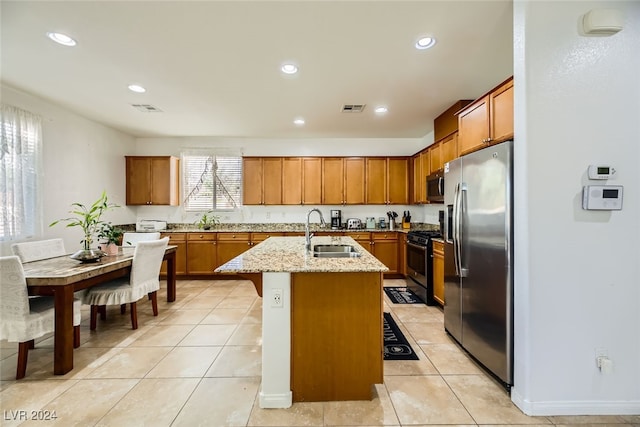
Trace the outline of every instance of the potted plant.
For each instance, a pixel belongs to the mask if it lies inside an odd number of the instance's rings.
[[[111,222],[107,223],[103,223],[98,231],[97,236],[98,239],[102,245],[100,248],[109,255],[116,255],[118,252],[118,247],[121,243],[121,241],[124,231],[117,227],[113,226]]]
[[[83,248],[72,255],[70,257],[84,262],[95,261],[106,254],[103,251],[91,248],[94,236],[102,225],[101,217],[104,212],[120,206],[109,202],[105,191],[103,191],[99,199],[89,206],[79,203],[72,203],[72,210],[68,212],[74,216],[57,220],[51,223],[49,226],[54,226],[60,222],[67,222],[66,227],[72,227],[77,226],[82,228],[84,237],[81,241]]]
[[[201,229],[208,230],[213,227],[214,227],[220,223],[220,216],[213,214],[213,211],[209,211],[202,214],[201,218],[194,223]]]

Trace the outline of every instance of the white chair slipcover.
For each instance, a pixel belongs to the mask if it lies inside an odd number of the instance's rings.
[[[122,245],[124,247],[130,247],[137,246],[138,242],[156,240],[160,239],[160,232],[126,232],[123,234]]]
[[[84,298],[84,303],[91,305],[91,329],[95,330],[96,316],[98,306],[131,304],[132,329],[137,329],[137,321],[136,302],[148,294],[152,300],[154,315],[157,315],[157,291],[160,287],[159,280],[160,267],[170,238],[166,237],[159,240],[137,242],[134,252],[130,276],[112,281],[90,288]]]
[[[29,242],[17,243],[12,244],[11,248],[13,253],[18,256],[23,263],[56,257],[66,255],[63,239],[58,238],[54,239]]]
[[[26,370],[27,352],[32,341],[54,331],[55,320],[54,297],[29,298],[23,267],[19,256],[0,257],[0,339],[20,343],[19,347],[18,364],[16,379],[23,378]],[[80,300],[74,300],[74,328],[79,328],[81,317],[80,308],[81,304]],[[77,335],[78,329],[73,334]]]
[[[42,260],[65,255],[67,254],[64,245],[63,239],[58,238],[54,239],[17,243],[12,244],[11,248],[13,253],[19,257],[22,263]],[[86,291],[82,290],[74,293],[74,318],[73,322],[74,328],[74,348],[80,347],[80,332],[79,327],[81,323],[81,301]],[[30,297],[30,304],[37,304],[34,300],[43,297],[34,297]]]

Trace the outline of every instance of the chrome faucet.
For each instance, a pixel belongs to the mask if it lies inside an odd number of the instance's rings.
[[[309,226],[310,214],[314,211],[318,213],[320,217],[321,224],[323,227],[327,225],[326,224],[321,211],[319,209],[315,208],[310,210],[307,214],[305,228],[305,235],[306,243],[305,247],[307,251],[311,251],[311,238],[314,234],[310,234],[310,224]]]

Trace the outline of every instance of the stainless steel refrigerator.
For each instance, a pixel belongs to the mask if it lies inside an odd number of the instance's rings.
[[[463,348],[504,383],[508,390],[513,383],[513,187],[512,159],[513,141],[507,141],[463,156],[446,164],[444,179],[445,187],[444,202],[446,207],[444,232],[445,246],[445,290],[444,323],[446,331],[457,340]]]

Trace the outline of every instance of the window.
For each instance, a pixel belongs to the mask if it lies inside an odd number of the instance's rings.
[[[182,157],[183,171],[183,192],[186,196],[183,204],[186,211],[228,210],[232,210],[240,207],[242,198],[242,156],[220,155],[205,153],[183,153]]]
[[[4,241],[21,239],[36,234],[40,219],[39,210],[39,198],[38,191],[41,148],[41,120],[39,116],[12,106],[2,105],[0,111],[0,239]]]

